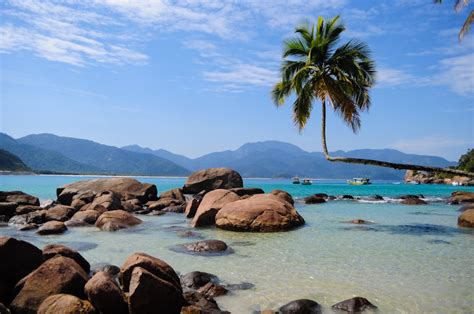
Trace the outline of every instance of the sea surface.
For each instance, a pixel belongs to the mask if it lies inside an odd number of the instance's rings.
[[[233,249],[233,254],[207,257],[184,254],[173,250],[176,245],[199,240],[195,238],[183,238],[179,232],[189,225],[182,214],[168,214],[161,216],[139,216],[145,222],[138,227],[116,232],[102,232],[93,227],[71,228],[64,235],[38,236],[33,231],[21,232],[11,227],[0,228],[0,235],[14,236],[31,242],[40,247],[50,243],[60,242],[77,249],[91,264],[105,262],[120,266],[131,253],[141,251],[163,259],[181,274],[196,270],[209,272],[217,275],[223,281],[231,284],[250,283],[254,286],[247,290],[235,290],[228,295],[216,299],[221,308],[236,313],[249,313],[269,308],[275,309],[292,300],[304,298],[312,299],[323,305],[325,312],[330,313],[332,304],[354,296],[364,296],[379,307],[380,313],[474,313],[474,230],[456,227],[459,206],[447,205],[444,200],[454,190],[474,191],[473,187],[456,187],[444,185],[411,185],[377,182],[369,186],[350,186],[341,181],[325,180],[317,181],[311,186],[292,185],[289,180],[244,179],[245,187],[260,187],[269,192],[274,189],[285,189],[297,199],[316,193],[360,196],[361,200],[338,200],[309,206],[297,201],[296,207],[306,221],[306,226],[289,232],[273,233],[238,233],[209,228],[195,230],[202,238],[223,240]],[[93,177],[69,176],[0,176],[0,190],[20,190],[38,196],[41,200],[54,199],[56,188],[64,184]],[[137,180],[156,184],[160,192],[182,186],[185,178],[161,178],[141,177]],[[398,204],[396,197],[405,194],[421,194],[429,201],[428,205],[409,206]],[[351,225],[343,222],[358,218],[373,221],[372,225]],[[365,197],[378,194],[384,196],[388,201],[373,202]]]

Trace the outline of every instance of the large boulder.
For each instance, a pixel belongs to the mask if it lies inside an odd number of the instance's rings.
[[[246,199],[226,204],[216,215],[216,226],[222,229],[238,231],[250,231],[269,232],[289,230],[300,226],[305,223],[304,219],[300,216],[294,207],[290,203],[283,201],[278,197],[274,195],[263,194],[258,194]]]
[[[48,297],[42,302],[38,310],[37,314],[55,314],[59,313],[64,314],[96,314],[97,312],[94,308],[89,301],[82,300],[74,295],[66,294],[57,294]]]
[[[121,229],[127,228],[141,223],[142,221],[133,215],[123,210],[116,210],[110,211],[104,213],[99,216],[95,224],[99,229],[106,231],[115,231]]]
[[[128,307],[123,294],[120,288],[114,278],[108,274],[102,271],[97,273],[85,284],[85,292],[88,298],[93,305],[99,312],[104,313],[124,314],[128,313]]]
[[[67,229],[66,225],[62,222],[58,221],[50,221],[45,223],[37,230],[37,234],[42,235],[60,234],[64,233]]]
[[[165,198],[174,199],[178,200],[183,203],[185,202],[185,198],[183,192],[184,191],[180,188],[174,188],[176,189],[169,190],[161,193],[159,197],[160,199]]]
[[[20,205],[16,208],[15,213],[15,215],[29,214],[29,213],[42,210],[42,207],[34,205]],[[1,202],[0,204],[2,204]]]
[[[0,202],[0,215],[6,216],[7,217],[11,217],[16,214],[16,210],[18,206],[18,204],[14,202]]]
[[[91,206],[91,209],[97,206],[102,206],[107,211],[121,209],[121,195],[112,191],[104,191],[96,196],[92,202],[90,206]]]
[[[452,204],[467,203],[474,203],[474,192],[462,191],[454,191],[456,192],[452,192],[451,196],[448,201]]]
[[[349,299],[345,300],[333,305],[332,309],[340,311],[343,311],[351,313],[359,313],[368,310],[373,310],[377,309],[377,306],[373,305],[370,301],[365,298],[361,297],[356,297]]]
[[[322,309],[320,305],[316,302],[312,300],[306,299],[300,299],[288,303],[284,305],[279,308],[279,313],[284,314],[318,314],[322,313]]]
[[[458,218],[458,225],[462,227],[474,228],[474,208],[472,208],[465,210]]]
[[[45,220],[48,221],[61,221],[63,222],[68,220],[74,215],[77,210],[74,208],[69,206],[61,205],[57,205],[45,211]]]
[[[157,199],[157,187],[153,184],[142,183],[132,178],[112,177],[114,178],[105,178],[74,182],[57,189],[58,200],[61,204],[70,205],[74,196],[75,195],[87,191],[92,191],[98,194],[107,191],[111,191],[120,194],[123,199],[139,199],[141,203],[146,203],[148,201]]]
[[[226,189],[239,188],[243,187],[243,182],[242,178],[240,174],[234,170],[227,168],[210,168],[208,169],[200,170],[193,173],[189,176],[183,187],[183,193],[188,194],[197,194],[203,191],[208,192],[217,189]]]
[[[214,225],[216,215],[223,206],[227,204],[241,199],[236,193],[231,191],[223,189],[218,189],[210,192],[205,195],[200,204],[195,214],[191,223],[192,227],[200,227]]]
[[[67,226],[71,225],[73,226],[82,225],[94,225],[101,214],[101,213],[95,210],[86,210],[82,211],[79,211],[74,214],[69,221],[65,221]]]
[[[82,255],[76,251],[70,248],[63,245],[57,244],[49,244],[44,247],[42,253],[45,261],[50,259],[58,255],[67,257],[72,259],[88,274],[90,270],[90,265],[86,259]]]
[[[0,302],[5,302],[8,297],[9,292],[19,280],[37,268],[43,261],[42,252],[36,246],[24,241],[9,237],[2,237],[0,239]]]
[[[120,271],[119,278],[123,288],[125,292],[129,291],[130,282],[134,268],[139,267],[148,271],[157,277],[163,280],[168,282],[172,285],[181,291],[181,286],[180,281],[178,276],[172,267],[162,260],[144,253],[135,253],[129,256],[122,266]]]
[[[19,205],[32,205],[39,206],[40,204],[39,200],[38,198],[20,191],[0,191],[0,202],[11,202],[16,203]]]
[[[282,200],[287,202],[294,206],[294,201],[291,195],[287,192],[282,190],[276,189],[277,190],[273,190],[270,194],[274,195],[278,197]]]
[[[181,309],[186,303],[183,297],[181,289],[161,278],[156,276],[152,273],[141,267],[134,267],[131,276],[129,287],[128,299],[129,301],[129,309],[131,314],[146,313],[158,313],[169,314],[180,313]]]
[[[34,271],[22,280],[21,284],[18,288],[18,293],[14,298],[10,306],[13,312],[18,313],[32,314],[37,312],[40,305],[47,297],[58,294],[70,294],[80,298],[84,297],[84,286],[88,279],[88,275],[73,259],[58,255],[46,261]]]

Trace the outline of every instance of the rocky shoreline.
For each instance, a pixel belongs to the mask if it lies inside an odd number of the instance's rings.
[[[294,206],[296,202],[319,204],[331,201],[362,201],[384,202],[387,198],[379,195],[363,198],[347,195],[333,196],[322,193],[312,195],[300,200],[295,200],[286,191],[276,190],[266,194],[260,188],[244,188],[241,176],[233,170],[224,168],[213,168],[195,172],[187,180],[183,187],[159,193],[155,185],[143,183],[131,178],[105,178],[75,182],[57,189],[57,200],[40,204],[38,198],[19,191],[0,191],[0,220],[23,231],[34,230],[38,235],[61,234],[72,228],[94,225],[101,230],[108,232],[135,226],[142,223],[139,215],[162,215],[168,212],[181,213],[189,218],[190,226],[196,228],[212,226],[225,230],[243,232],[270,232],[289,231],[302,226],[306,223]],[[49,245],[41,250],[26,242],[6,237],[0,237],[0,304],[0,313],[8,312],[7,307],[13,313],[72,313],[77,312],[94,313],[222,313],[214,298],[227,293],[231,286],[222,284],[215,275],[197,272],[193,275],[185,275],[179,278],[171,266],[159,259],[143,253],[132,254],[121,268],[109,265],[100,270],[92,269],[88,262],[77,252],[70,248],[57,244]],[[232,249],[224,242],[214,239],[205,239],[195,242],[182,244],[177,250],[199,255],[232,254]],[[474,192],[454,192],[446,201],[454,205],[462,205],[458,223],[460,227],[474,228]],[[265,313],[319,313],[322,307],[314,300],[296,300],[276,310],[266,310]],[[367,299],[357,297],[332,306],[335,309],[345,311],[372,309],[376,308]],[[406,205],[425,205],[428,200],[422,195],[402,195],[394,201]],[[342,223],[361,224],[372,224],[377,222],[354,219]],[[183,230],[183,236],[192,236],[193,231]],[[165,300],[151,295],[162,294],[168,296]],[[200,284],[189,280],[195,275]],[[47,287],[40,287],[39,283],[45,281]]]

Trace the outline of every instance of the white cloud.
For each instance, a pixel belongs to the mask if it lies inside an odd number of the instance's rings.
[[[378,86],[382,87],[393,86],[405,85],[406,84],[413,83],[415,80],[414,76],[402,70],[385,67],[380,67],[377,71],[376,79]]]
[[[469,54],[463,55],[455,57],[442,59],[440,62],[441,74],[439,77],[439,82],[446,85],[455,92],[461,94],[474,94],[474,52]]]
[[[235,66],[233,69],[222,71],[207,71],[203,73],[206,80],[213,82],[217,82],[225,84],[232,84],[232,86],[248,85],[259,86],[270,86],[275,83],[278,79],[278,72],[270,70],[269,69],[253,65],[243,64]]]

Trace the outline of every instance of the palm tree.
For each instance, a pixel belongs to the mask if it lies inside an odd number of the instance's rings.
[[[346,28],[338,22],[339,15],[328,21],[325,21],[322,17],[318,18],[317,25],[304,25],[296,28],[295,32],[297,36],[284,42],[283,60],[281,68],[281,81],[275,85],[272,91],[272,97],[276,106],[281,106],[289,96],[295,93],[296,97],[293,103],[293,120],[300,131],[305,127],[310,116],[315,101],[319,100],[322,105],[322,141],[323,153],[328,161],[353,163],[386,167],[397,169],[404,169],[466,175],[474,177],[474,173],[453,169],[445,169],[415,165],[400,164],[368,159],[339,157],[330,157],[326,142],[326,105],[330,104],[332,108],[355,133],[361,126],[360,113],[369,109],[371,103],[370,99],[369,90],[375,83],[375,63],[370,57],[370,51],[366,44],[361,42],[352,40],[338,47],[336,45],[341,34]]]
[[[459,32],[458,37],[459,41],[461,41],[465,34],[469,32],[471,24],[474,22],[474,10],[471,10],[470,14],[469,14]],[[469,4],[469,0],[456,0],[455,3],[454,8],[456,12],[459,12],[463,7],[468,5]],[[434,0],[435,3],[441,4],[443,0]]]

